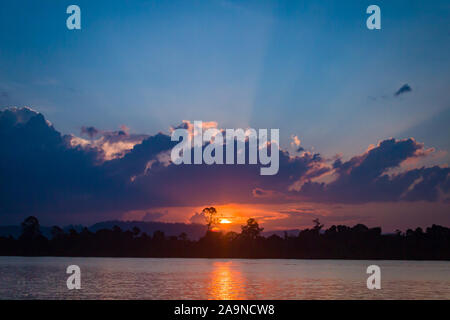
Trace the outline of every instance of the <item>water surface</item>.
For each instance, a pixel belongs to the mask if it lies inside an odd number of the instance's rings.
[[[0,257],[0,299],[450,299],[450,262],[424,261],[369,261],[335,260],[296,260],[204,259],[116,258],[67,258],[45,257]],[[366,267],[372,264],[380,265],[382,275],[381,290],[368,290],[366,286]],[[68,290],[66,284],[67,276],[66,267],[75,264],[81,268],[81,290]]]

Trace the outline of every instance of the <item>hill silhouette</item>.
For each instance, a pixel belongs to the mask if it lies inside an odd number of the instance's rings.
[[[159,231],[164,232],[165,235],[170,236],[177,236],[184,232],[190,240],[197,240],[205,234],[206,230],[206,226],[200,224],[172,223],[149,221],[125,221],[113,220],[111,221],[106,221],[97,223],[88,228],[91,232],[96,232],[103,229],[112,229],[116,226],[122,230],[127,231],[131,230],[136,227],[140,229],[140,231],[149,234],[154,234],[154,232]]]
[[[182,233],[186,233],[189,239],[193,240],[197,240],[205,234],[206,230],[206,226],[199,224],[171,223],[148,221],[128,221],[113,220],[109,221],[98,222],[86,228],[94,233],[102,229],[111,229],[115,226],[119,227],[124,231],[131,230],[135,227],[138,227],[141,231],[151,235],[156,231],[162,231],[168,236],[176,236]],[[0,237],[7,237],[11,236],[16,239],[20,237],[22,230],[21,225],[10,225],[8,226],[0,226]],[[52,227],[44,226],[40,226],[41,234],[48,239],[52,239]],[[80,233],[85,227],[82,225],[70,225],[62,227],[63,232],[68,232],[72,229]]]

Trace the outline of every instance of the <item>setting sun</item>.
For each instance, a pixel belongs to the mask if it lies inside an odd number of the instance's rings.
[[[232,222],[230,220],[226,219],[221,219],[220,222],[222,224],[229,224]]]

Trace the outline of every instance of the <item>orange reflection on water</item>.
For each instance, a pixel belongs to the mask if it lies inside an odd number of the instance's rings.
[[[223,262],[225,261],[214,261],[212,267],[213,269],[211,273],[211,280],[208,293],[209,299],[222,300],[246,299],[245,288],[245,283],[246,281],[239,270],[238,271],[239,266],[235,264],[231,261]]]

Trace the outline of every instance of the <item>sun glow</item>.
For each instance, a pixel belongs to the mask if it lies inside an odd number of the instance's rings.
[[[231,261],[225,262],[214,262],[211,274],[212,275],[208,293],[211,298],[217,300],[228,300],[247,299],[245,288],[245,281],[242,275],[239,267],[236,263]]]
[[[226,219],[221,219],[220,222],[222,224],[229,224],[232,222],[230,220]]]

